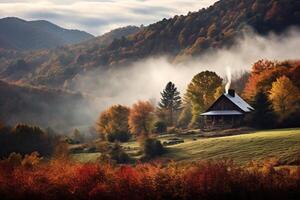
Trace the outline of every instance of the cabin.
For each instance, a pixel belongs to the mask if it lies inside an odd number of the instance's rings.
[[[236,95],[235,90],[229,88],[228,92],[221,95],[205,112],[201,114],[201,117],[203,117],[204,127],[207,128],[228,128],[241,126],[243,121],[244,117],[249,114],[255,109],[252,107],[237,94]]]

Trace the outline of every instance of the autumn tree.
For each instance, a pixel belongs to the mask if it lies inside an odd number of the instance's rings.
[[[153,122],[154,116],[153,117],[154,108],[152,104],[148,101],[138,101],[137,103],[133,104],[133,105],[130,111],[129,118],[129,123],[130,131],[137,136],[142,136],[147,137],[151,129],[151,126]]]
[[[174,115],[176,115],[180,109],[181,107],[181,99],[180,94],[176,87],[174,83],[170,82],[168,82],[168,83],[163,91],[162,93],[161,91],[161,101],[160,101],[158,106],[159,108],[159,112],[167,113],[166,114],[167,116],[165,120],[166,121],[168,125],[173,126],[174,119]]]
[[[101,113],[99,118],[96,123],[96,128],[99,134],[104,134],[109,141],[112,141],[117,140],[122,142],[128,140],[129,138],[129,131],[128,118],[130,110],[128,107],[120,105],[114,105]]]
[[[283,61],[283,62],[263,60],[260,60],[253,64],[251,73],[248,79],[246,84],[242,95],[245,99],[249,101],[253,101],[258,91],[262,91],[266,93],[271,89],[272,83],[282,76],[287,76],[293,83],[296,87],[300,88],[300,78],[299,80],[300,73],[300,66],[299,61]]]
[[[183,107],[179,115],[177,123],[178,126],[183,128],[187,128],[190,123],[192,119],[192,111],[190,103],[184,103]]]
[[[214,99],[216,100],[217,99],[224,93],[225,89],[225,85],[223,85],[219,86],[216,90],[216,91],[214,95]]]
[[[276,63],[268,60],[260,60],[253,64],[251,73],[247,82],[245,86],[245,88],[243,92],[243,97],[249,101],[253,101],[258,91],[262,91],[265,92],[268,90],[267,86],[271,84],[268,80],[271,76],[273,70],[275,69]]]
[[[188,86],[187,90],[186,97],[191,104],[192,108],[192,113],[193,117],[191,122],[193,126],[194,125],[198,122],[201,111],[202,112],[206,109],[212,104],[215,99],[215,95],[217,91],[217,90],[222,84],[222,78],[218,76],[215,72],[208,71],[204,71],[194,76],[191,82]]]
[[[287,116],[290,113],[296,110],[298,105],[297,104],[299,101],[300,94],[299,90],[292,82],[289,78],[285,76],[280,76],[276,81],[272,83],[272,87],[269,93],[269,98],[272,103],[273,107],[277,114],[283,117]]]

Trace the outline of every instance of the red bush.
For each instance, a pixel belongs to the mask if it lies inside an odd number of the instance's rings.
[[[0,162],[0,194],[1,200],[12,199],[70,199],[74,200],[81,199],[131,199],[135,200],[152,199],[268,199],[299,199],[300,195],[300,167],[275,169],[273,164],[269,162],[262,166],[254,165],[244,168],[235,165],[231,162],[224,161],[216,162],[198,162],[186,164],[178,164],[172,163],[167,166],[163,166],[159,164],[139,164],[135,166],[124,165],[120,166],[103,165],[95,163],[83,164],[61,159],[62,160],[54,160],[44,163],[39,163],[32,167],[24,166],[15,162],[12,165],[9,160],[4,160]]]

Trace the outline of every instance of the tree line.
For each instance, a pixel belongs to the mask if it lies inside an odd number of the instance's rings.
[[[174,83],[169,81],[161,93],[161,98],[158,104],[154,105],[149,101],[139,101],[130,107],[121,105],[113,105],[109,108],[101,113],[96,125],[99,134],[110,141],[119,141],[123,142],[128,140],[132,134],[138,137],[148,137],[150,133],[156,133],[161,134],[173,128],[201,128],[203,124],[200,115],[203,112],[224,92],[224,81],[217,73],[210,71],[204,71],[195,75],[187,87],[185,92],[181,97],[180,93]],[[244,125],[260,128],[294,127],[299,126],[299,104],[300,96],[299,89],[300,85],[299,81],[300,61],[287,61],[281,62],[275,61],[261,60],[253,64],[251,72],[244,72],[233,81],[233,87],[237,87],[240,95],[248,101],[256,109],[251,116],[245,119]]]
[[[200,113],[204,112],[224,91],[224,81],[219,75],[211,71],[204,71],[195,75],[187,87],[185,92],[182,96],[174,83],[168,82],[162,91],[159,103],[155,105],[149,101],[139,101],[135,103],[130,107],[122,105],[113,105],[102,112],[97,120],[96,129],[101,138],[110,142],[124,142],[129,140],[133,136],[139,139],[143,142],[144,151],[150,155],[161,150],[161,144],[151,138],[151,134],[174,133],[178,132],[183,129],[201,128],[202,124]],[[300,61],[287,61],[281,62],[275,61],[261,60],[253,64],[251,72],[247,72],[242,74],[233,81],[233,87],[238,86],[238,91],[255,109],[251,115],[245,119],[245,125],[261,129],[266,128],[299,127],[300,109],[300,83],[299,79],[300,75]],[[22,153],[24,155],[32,152],[37,151],[44,156],[52,155],[60,142],[61,138],[50,129],[42,129],[36,126],[32,126],[24,124],[18,124],[14,127],[10,127],[0,123],[0,158],[6,157],[12,152]],[[73,141],[83,142],[82,136],[78,129],[73,132]],[[122,155],[120,151],[117,156]],[[118,149],[117,145],[114,149]]]

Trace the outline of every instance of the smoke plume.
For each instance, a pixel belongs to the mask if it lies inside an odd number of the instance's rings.
[[[226,69],[227,82],[225,86],[225,91],[227,95],[229,90],[230,89],[231,81],[231,71],[230,67],[227,66]]]

